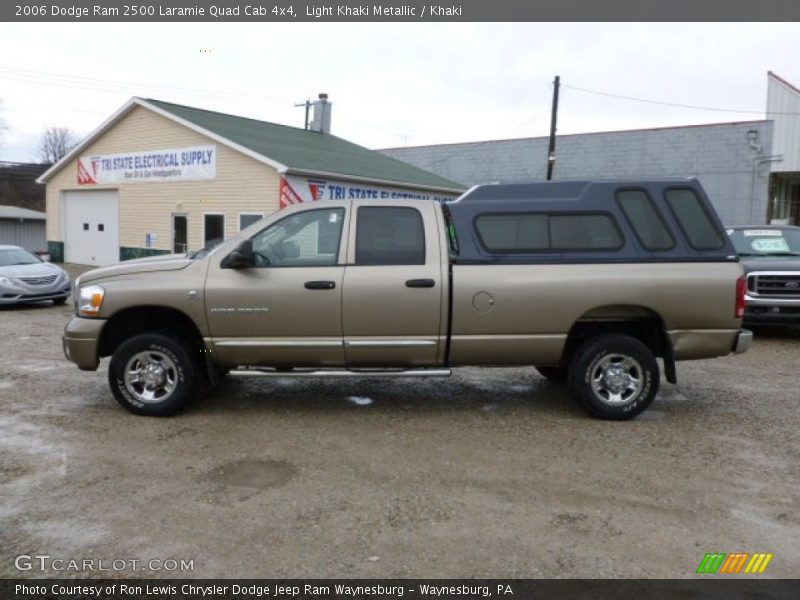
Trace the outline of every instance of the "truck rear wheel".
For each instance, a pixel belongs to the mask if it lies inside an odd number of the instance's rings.
[[[192,397],[196,384],[198,371],[196,363],[189,352],[180,341],[166,334],[156,333],[145,333],[131,338],[121,344],[113,354],[109,367],[109,381],[114,397],[123,407],[136,414],[154,416],[169,416],[175,414]]]
[[[573,358],[569,371],[568,382],[573,394],[590,414],[598,418],[609,420],[625,420],[640,414],[652,403],[658,390],[660,377],[659,367],[651,350],[638,340],[629,336],[612,334],[593,338],[579,348]]]

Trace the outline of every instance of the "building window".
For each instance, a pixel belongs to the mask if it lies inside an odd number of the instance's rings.
[[[359,207],[357,217],[356,256],[356,265],[416,265],[425,264],[425,249],[424,228],[421,214],[415,208],[395,207]]]
[[[224,241],[225,221],[225,216],[222,214],[204,214],[204,247],[209,248],[215,246],[223,241]]]
[[[239,229],[240,231],[245,228],[262,219],[264,215],[261,213],[240,213],[239,218]]]

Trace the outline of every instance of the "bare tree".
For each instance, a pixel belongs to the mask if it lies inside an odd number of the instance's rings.
[[[61,127],[47,127],[41,136],[38,151],[39,159],[44,163],[53,164],[62,158],[76,145],[77,141],[75,134],[69,128]]]

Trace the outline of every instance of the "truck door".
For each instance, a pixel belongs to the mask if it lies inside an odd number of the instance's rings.
[[[349,367],[369,366],[382,367],[435,366],[443,362],[446,321],[443,316],[445,294],[439,217],[435,203],[408,201],[387,206],[385,201],[354,202],[351,218],[348,260],[344,275],[343,292],[343,331],[346,362]]]
[[[255,265],[244,268],[223,268],[220,264],[224,254],[211,258],[206,281],[205,297],[207,318],[216,357],[225,364],[279,366],[342,366],[344,362],[341,303],[344,264],[342,248],[347,244],[343,234],[347,220],[347,203],[341,205],[297,210],[287,209],[286,215],[268,225],[252,237]]]

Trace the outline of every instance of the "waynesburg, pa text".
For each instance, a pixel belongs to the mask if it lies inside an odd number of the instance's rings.
[[[177,585],[169,583],[145,584],[113,583],[105,585],[77,584],[17,584],[14,591],[18,595],[82,596],[88,598],[99,598],[112,595],[139,597],[143,596],[170,597],[177,595],[204,598],[209,600],[226,599],[234,597],[253,598],[271,597],[275,598],[320,597],[355,597],[372,596],[401,598],[407,593],[417,598],[430,598],[464,596],[472,598],[503,597],[514,597],[512,586],[504,583],[491,586],[474,584],[432,584],[400,585],[335,583],[330,585],[258,584],[183,584]]]
[[[354,6],[321,4],[277,5],[245,4],[247,5],[165,6],[158,4],[133,4],[116,7],[99,5],[87,6],[48,5],[34,2],[27,4],[16,4],[14,10],[15,17],[44,19],[50,17],[70,18],[77,20],[94,17],[117,17],[121,18],[160,17],[180,18],[191,17],[233,18],[240,17],[270,17],[278,19],[288,19],[295,18],[299,15],[318,19],[328,17],[364,18],[369,17],[401,18],[416,17],[463,17],[463,5],[440,5],[436,4],[416,6],[359,5]]]

